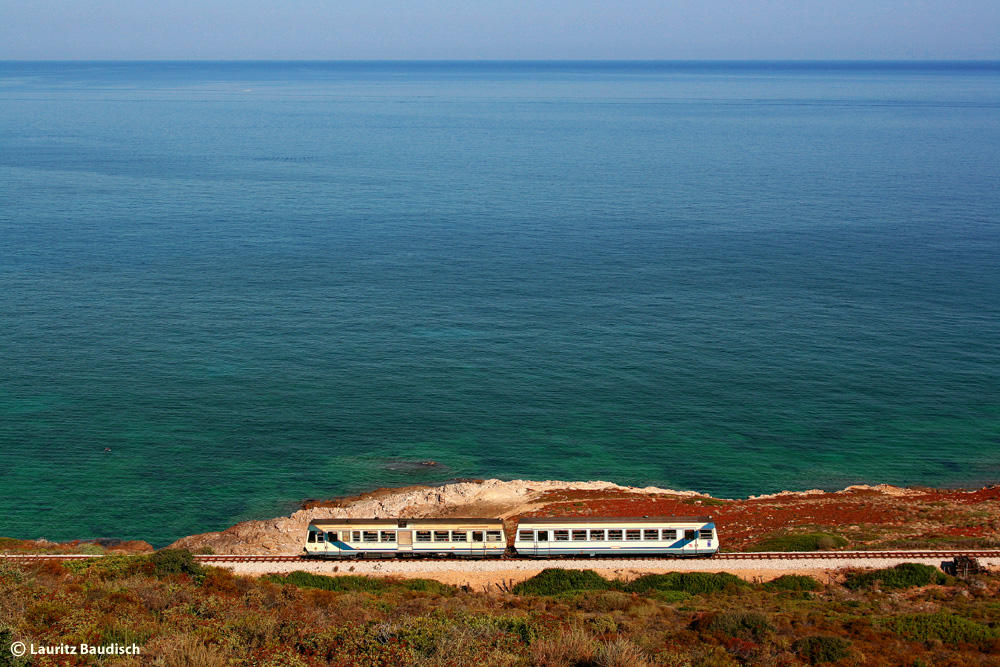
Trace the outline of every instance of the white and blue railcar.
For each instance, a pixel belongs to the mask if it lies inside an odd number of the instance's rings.
[[[709,557],[719,550],[717,531],[710,516],[697,517],[583,518],[522,518],[518,523],[514,548],[520,556],[542,558],[568,556],[642,556]]]
[[[337,519],[315,520],[310,523],[304,551],[307,556],[332,559],[365,558],[427,557],[500,558],[507,547],[502,522],[498,519],[459,518],[439,519],[373,519]]]

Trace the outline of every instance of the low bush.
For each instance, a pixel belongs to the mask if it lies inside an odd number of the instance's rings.
[[[412,591],[430,593],[445,596],[454,595],[456,591],[455,587],[430,579],[415,578],[417,579],[406,579],[393,582],[393,585]]]
[[[627,639],[618,639],[617,641],[608,643],[600,646],[592,662],[600,667],[647,667],[650,663],[646,655],[639,646]]]
[[[533,577],[517,584],[511,591],[517,595],[530,595],[551,596],[569,592],[589,590],[607,590],[614,587],[614,583],[607,580],[591,570],[570,570],[555,568],[548,568]]]
[[[734,575],[726,573],[684,572],[648,575],[638,578],[624,587],[624,591],[642,593],[653,591],[678,591],[693,595],[711,593],[732,589],[746,588],[751,585]]]
[[[11,550],[20,550],[24,548],[24,542],[18,539],[5,537],[0,537],[0,551]]]
[[[816,591],[823,589],[823,584],[814,578],[806,575],[783,575],[764,584],[764,588],[769,590],[796,591]]]
[[[14,639],[14,633],[8,628],[0,626],[0,667],[27,667],[31,664],[29,660],[24,658],[15,657],[10,649]]]
[[[454,595],[455,588],[434,580],[418,579],[391,580],[354,575],[331,576],[314,574],[303,571],[296,571],[286,575],[268,575],[261,578],[278,584],[289,584],[303,588],[345,592],[349,591],[373,593],[379,593],[393,588],[444,595]]]
[[[793,650],[797,653],[811,665],[818,665],[835,662],[842,660],[850,656],[850,648],[851,644],[849,640],[837,637],[811,636],[796,641],[793,645]]]
[[[759,642],[775,632],[775,628],[767,616],[761,612],[750,610],[742,610],[738,611],[726,611],[707,615],[695,621],[692,625],[692,629],[709,634],[719,634],[727,636],[751,640]]]
[[[586,591],[580,592],[573,600],[580,609],[591,612],[608,612],[626,610],[634,604],[634,595],[615,590],[599,591],[600,592]]]
[[[295,571],[286,575],[266,575],[263,579],[279,584],[290,584],[298,587],[334,591],[357,591],[373,593],[379,592],[385,589],[386,585],[384,580],[355,575],[330,576],[313,574],[303,571]]]
[[[569,665],[592,664],[594,656],[598,649],[598,644],[585,632],[577,628],[573,628],[549,638],[537,640],[531,644],[531,666],[536,667],[565,667]]]
[[[100,555],[104,555],[107,551],[105,547],[99,544],[93,543],[82,543],[75,548],[76,553],[82,554],[99,556]]]
[[[155,652],[160,654],[153,664],[159,664],[165,667],[223,667],[227,664],[227,657],[219,648],[209,646],[195,636],[189,635],[180,635],[165,639],[156,647]]]
[[[821,551],[842,548],[849,544],[848,540],[838,535],[823,533],[809,533],[807,534],[792,534],[770,537],[747,548],[747,551],[803,552],[804,551]]]
[[[683,591],[669,590],[662,590],[658,591],[653,591],[651,595],[655,599],[668,604],[673,604],[690,599],[691,595]]]
[[[949,613],[937,612],[926,614],[900,615],[884,619],[880,624],[898,635],[912,641],[924,642],[934,640],[949,644],[958,644],[963,643],[984,645],[1000,637],[1000,631]]]
[[[896,589],[930,585],[931,584],[942,584],[946,582],[946,575],[935,567],[914,563],[903,563],[893,567],[864,572],[849,573],[844,585],[848,588],[854,590],[871,587],[878,583],[882,589]]]
[[[489,615],[476,615],[467,621],[471,627],[486,628],[495,630],[513,635],[526,644],[536,639],[539,634],[538,626],[535,620],[524,616],[506,615],[493,616]]]
[[[204,575],[204,568],[194,560],[194,556],[190,551],[181,549],[163,549],[152,554],[148,558],[153,567],[154,574],[159,577],[181,574],[186,574],[197,577]]]
[[[113,579],[126,577],[142,573],[149,573],[153,570],[150,557],[141,555],[135,556],[117,554],[87,559],[67,561],[63,565],[68,571],[78,574],[88,574],[103,579]]]

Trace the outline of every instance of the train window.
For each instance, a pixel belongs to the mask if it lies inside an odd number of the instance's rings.
[[[310,543],[315,543],[316,541],[316,532],[312,531],[309,531],[308,534],[307,542]]]
[[[363,541],[367,543],[378,542],[378,531],[363,531]]]
[[[342,531],[341,534],[342,541],[346,542],[350,542],[350,531]]]
[[[573,541],[585,541],[587,538],[587,530],[572,530],[572,537]]]
[[[457,542],[464,542],[468,541],[468,537],[466,531],[452,531],[452,541]]]
[[[487,542],[502,542],[503,538],[502,531],[487,531],[486,538],[487,536]]]
[[[518,539],[522,541],[533,541],[533,531],[520,531]]]
[[[416,542],[431,542],[431,531],[416,531]]]
[[[659,531],[655,529],[647,529],[643,531],[644,533],[643,540],[658,540]]]
[[[693,530],[685,530],[685,535],[684,539],[688,540],[692,540],[696,539],[697,533],[697,531]]]
[[[336,542],[337,540],[337,532],[333,531],[328,533],[326,538],[328,542]]]
[[[484,536],[483,531],[472,531],[472,542],[484,542]]]
[[[622,540],[623,534],[623,530],[608,530],[608,540],[611,541]]]
[[[449,531],[445,530],[446,531],[434,531],[434,542],[449,542]]]
[[[396,542],[396,535],[395,531],[381,531],[381,541],[386,542]]]
[[[316,534],[316,541],[320,543],[326,542],[325,541],[325,534],[321,532],[320,532]]]
[[[677,529],[662,529],[662,540],[677,540]]]
[[[701,529],[699,532],[700,539],[708,540],[712,539],[712,529]]]
[[[554,530],[554,541],[569,541],[569,530]]]
[[[590,540],[597,541],[603,541],[605,538],[605,530],[590,530]]]
[[[641,530],[636,529],[634,530],[626,530],[626,539],[630,541],[637,541],[641,539]]]
[[[548,531],[537,531],[537,541],[542,542],[547,542],[549,538],[548,537]]]
[[[355,542],[361,542],[361,531],[353,531],[352,541]]]

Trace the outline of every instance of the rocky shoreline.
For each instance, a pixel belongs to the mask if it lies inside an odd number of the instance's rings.
[[[824,534],[835,540],[828,548],[925,548],[961,546],[988,548],[1000,545],[1000,485],[970,491],[861,485],[834,492],[813,490],[754,496],[744,500],[718,499],[705,494],[654,487],[635,488],[599,481],[577,482],[488,479],[429,487],[407,487],[403,489],[381,489],[349,498],[309,502],[289,516],[267,520],[242,522],[226,530],[184,537],[170,546],[195,551],[209,549],[218,554],[299,553],[308,522],[316,518],[388,517],[499,517],[512,524],[520,516],[636,516],[712,514],[729,550],[749,550],[784,536]]]
[[[739,499],[714,498],[706,494],[655,487],[630,487],[602,481],[573,482],[487,479],[455,482],[439,486],[384,488],[354,496],[302,502],[302,508],[286,517],[242,522],[222,531],[192,535],[177,540],[170,547],[220,554],[298,554],[309,522],[316,518],[411,517],[500,517],[511,531],[520,516],[645,516],[712,515],[722,537],[724,551],[785,550],[788,541],[813,539],[819,549],[893,549],[1000,548],[1000,485],[970,490],[895,487],[890,485],[858,485],[832,492],[820,490],[788,491]],[[0,552],[46,551],[72,553],[148,553],[154,549],[146,542],[113,540],[75,541],[61,544],[39,540],[19,540],[0,537]]]

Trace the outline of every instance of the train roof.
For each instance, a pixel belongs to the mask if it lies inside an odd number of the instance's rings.
[[[475,518],[457,517],[455,518],[354,518],[340,519],[334,518],[313,520],[309,524],[318,526],[337,525],[366,525],[389,526],[400,528],[416,526],[433,525],[453,525],[457,524],[470,525],[503,526],[502,520],[494,518]]]
[[[676,523],[706,523],[712,520],[712,516],[644,516],[642,517],[568,517],[558,518],[526,517],[519,519],[519,524],[555,525],[578,524],[622,524],[626,523],[641,524],[654,524],[658,525]]]

